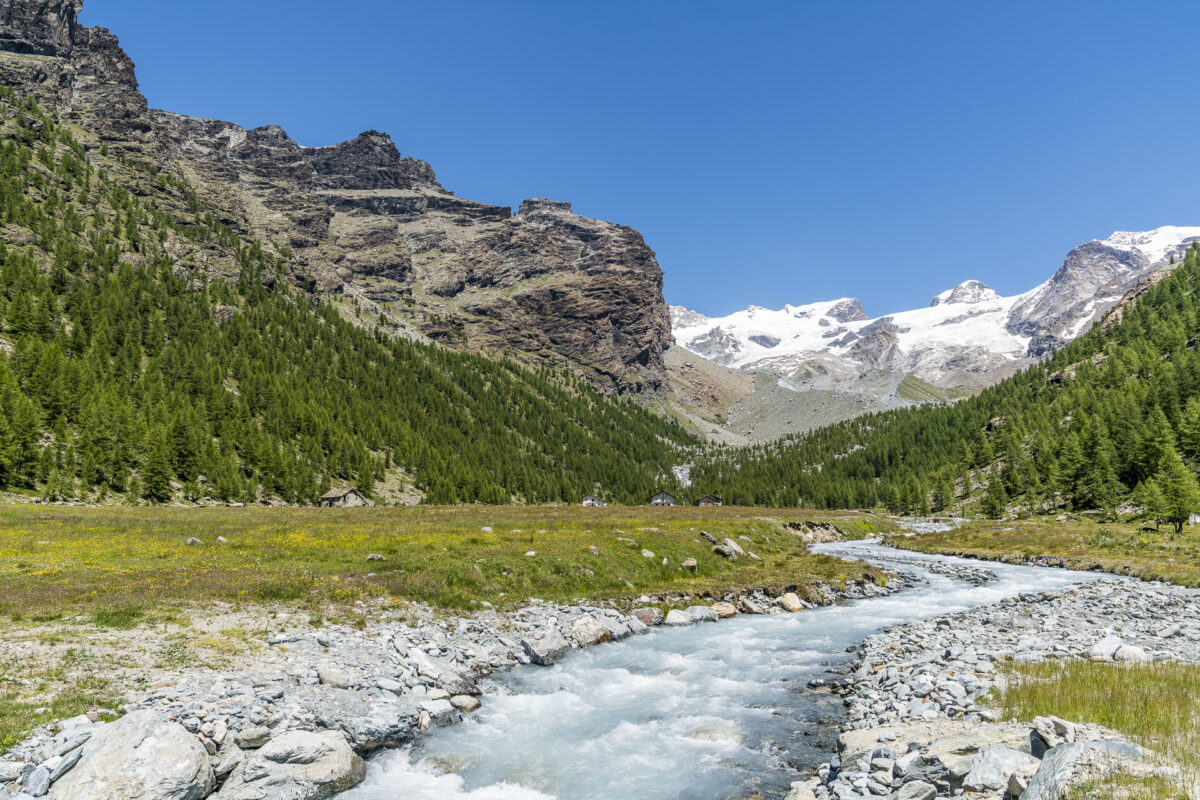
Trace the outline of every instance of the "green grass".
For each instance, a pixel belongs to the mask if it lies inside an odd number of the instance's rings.
[[[119,696],[109,691],[109,684],[104,678],[93,675],[67,682],[62,679],[76,665],[71,662],[84,658],[79,650],[70,649],[59,663],[34,670],[29,669],[29,663],[22,663],[21,679],[34,681],[32,687],[26,686],[14,675],[0,668],[0,754],[17,743],[30,730],[51,721],[82,714],[97,708],[116,709],[120,702]],[[11,670],[15,665],[8,665]]]
[[[1120,665],[1073,661],[1010,665],[1003,669],[1008,682],[997,698],[1003,718],[1027,721],[1038,715],[1054,715],[1071,721],[1096,723],[1117,730],[1181,768],[1185,780],[1194,781],[1200,777],[1200,666],[1160,663],[1140,665]],[[1096,794],[1100,789],[1110,790],[1119,784],[1128,798],[1185,797],[1186,792],[1177,781],[1159,777],[1124,776],[1105,780],[1102,786],[1080,787],[1075,797],[1111,797],[1115,794]]]
[[[630,598],[647,592],[714,593],[747,586],[796,587],[880,575],[875,569],[809,553],[800,538],[784,532],[783,523],[811,519],[832,521],[855,536],[880,527],[880,520],[855,514],[757,509],[518,507],[466,506],[329,510],[290,508],[227,509],[18,507],[0,508],[0,614],[21,617],[85,614],[98,625],[126,628],[166,603],[219,600],[237,603],[275,602],[313,606],[370,598],[418,600],[443,608],[464,609],[485,602],[507,607],[535,597],[551,600]],[[763,559],[726,561],[700,537],[699,530],[736,540]],[[694,575],[678,566],[688,556],[700,562]],[[184,544],[190,536],[203,541],[198,547]],[[368,554],[381,554],[385,561],[367,561]],[[643,547],[656,554],[643,558]]]
[[[956,530],[909,537],[897,537],[891,541],[898,547],[930,553],[961,555],[987,559],[1018,562],[1023,558],[1051,556],[1061,559],[1064,566],[1082,570],[1097,570],[1151,580],[1162,580],[1190,587],[1200,586],[1200,527],[1186,529],[1178,536],[1171,535],[1168,525],[1157,532],[1136,524],[1077,521],[1057,522],[1050,519],[1033,519],[1010,522],[976,522]]]

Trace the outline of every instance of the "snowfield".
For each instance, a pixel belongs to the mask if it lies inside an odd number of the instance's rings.
[[[678,306],[671,307],[674,339],[686,349],[729,368],[774,372],[794,381],[817,379],[847,380],[871,370],[913,375],[942,386],[980,386],[996,381],[1044,354],[1046,341],[1054,348],[1082,334],[1144,276],[1164,265],[1172,255],[1181,256],[1191,240],[1200,239],[1200,227],[1167,226],[1146,232],[1117,231],[1106,240],[1094,240],[1073,250],[1060,270],[1049,280],[1023,294],[1003,298],[980,281],[970,280],[936,295],[929,306],[871,319],[856,299],[848,298],[770,309],[756,306],[716,319]]]

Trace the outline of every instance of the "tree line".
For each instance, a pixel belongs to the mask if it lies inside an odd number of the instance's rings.
[[[1050,359],[956,404],[875,413],[778,442],[741,448],[710,447],[692,468],[693,481],[739,504],[840,508],[884,506],[902,515],[975,510],[997,517],[1009,511],[1091,510],[1112,518],[1123,503],[1132,502],[1149,518],[1179,526],[1200,506],[1195,470],[1200,464],[1200,306],[1197,302],[1200,250],[1193,244],[1174,271],[1117,314],[1054,354]]]

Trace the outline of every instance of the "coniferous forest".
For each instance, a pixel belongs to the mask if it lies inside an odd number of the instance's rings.
[[[1200,317],[1194,295],[1200,276],[1195,247],[1173,273],[1114,316],[1043,363],[957,404],[872,414],[775,443],[738,448],[703,448],[680,426],[632,402],[606,398],[568,374],[391,338],[355,316],[347,303],[318,297],[281,281],[288,250],[245,238],[215,218],[185,180],[98,147],[89,153],[72,132],[34,105],[4,89],[0,135],[0,321],[0,488],[72,499],[124,496],[149,499],[310,502],[331,486],[353,484],[368,493],[399,474],[430,503],[574,502],[598,485],[611,502],[640,503],[659,488],[676,489],[670,466],[688,458],[695,492],[714,492],[734,504],[831,508],[885,507],[900,514],[976,510],[995,516],[1014,506],[1030,511],[1097,509],[1110,514],[1128,499],[1156,518],[1177,523],[1184,509],[1200,504],[1193,468],[1200,464]],[[172,252],[181,240],[194,246],[182,260]]]
[[[1098,510],[1111,516],[1122,502],[1131,500],[1151,517],[1179,525],[1200,502],[1194,471],[1200,464],[1200,302],[1200,250],[1193,246],[1175,271],[1051,358],[958,404],[872,414],[777,443],[740,449],[714,449],[692,469],[693,480],[737,503],[831,508],[884,506],[898,514],[961,511],[968,496],[979,504],[968,507],[994,517],[1013,507],[1036,513],[1057,510]]]
[[[70,499],[124,496],[133,498],[243,501],[270,498],[307,504],[331,486],[350,484],[368,493],[390,475],[406,475],[427,503],[576,501],[597,484],[616,502],[643,502],[656,488],[674,486],[670,469],[677,447],[692,441],[682,428],[633,403],[602,397],[585,384],[561,373],[390,338],[355,320],[347,306],[306,293],[277,279],[287,252],[245,239],[213,217],[184,180],[100,148],[88,152],[68,127],[5,88],[0,95],[0,321],[0,487]],[[152,191],[130,191],[121,177],[136,173]],[[213,275],[206,264],[227,263],[232,274]],[[178,260],[169,251],[188,243],[193,255]]]

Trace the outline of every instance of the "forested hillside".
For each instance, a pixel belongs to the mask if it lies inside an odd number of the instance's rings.
[[[614,501],[641,502],[659,487],[671,487],[670,466],[678,446],[692,441],[682,429],[630,402],[603,398],[578,379],[390,338],[355,316],[354,305],[301,292],[281,280],[289,251],[238,235],[207,210],[183,177],[110,153],[82,131],[62,126],[32,103],[3,88],[0,92],[0,321],[0,487],[72,499],[119,495],[157,500],[188,499],[311,501],[331,485],[355,484],[366,491],[403,470],[429,502],[542,502],[577,499],[596,485]]]
[[[1193,246],[1176,270],[1115,316],[1055,354],[1051,359],[958,404],[873,414],[778,443],[741,449],[714,449],[691,470],[695,484],[737,503],[827,507],[869,507],[882,504],[897,512],[914,513],[961,508],[968,497],[982,501],[969,505],[993,516],[1010,507],[1043,512],[1058,508],[1113,510],[1128,496],[1155,518],[1176,519],[1183,508],[1200,504],[1193,470],[1200,462],[1200,358],[1196,348],[1200,322],[1198,250]]]

